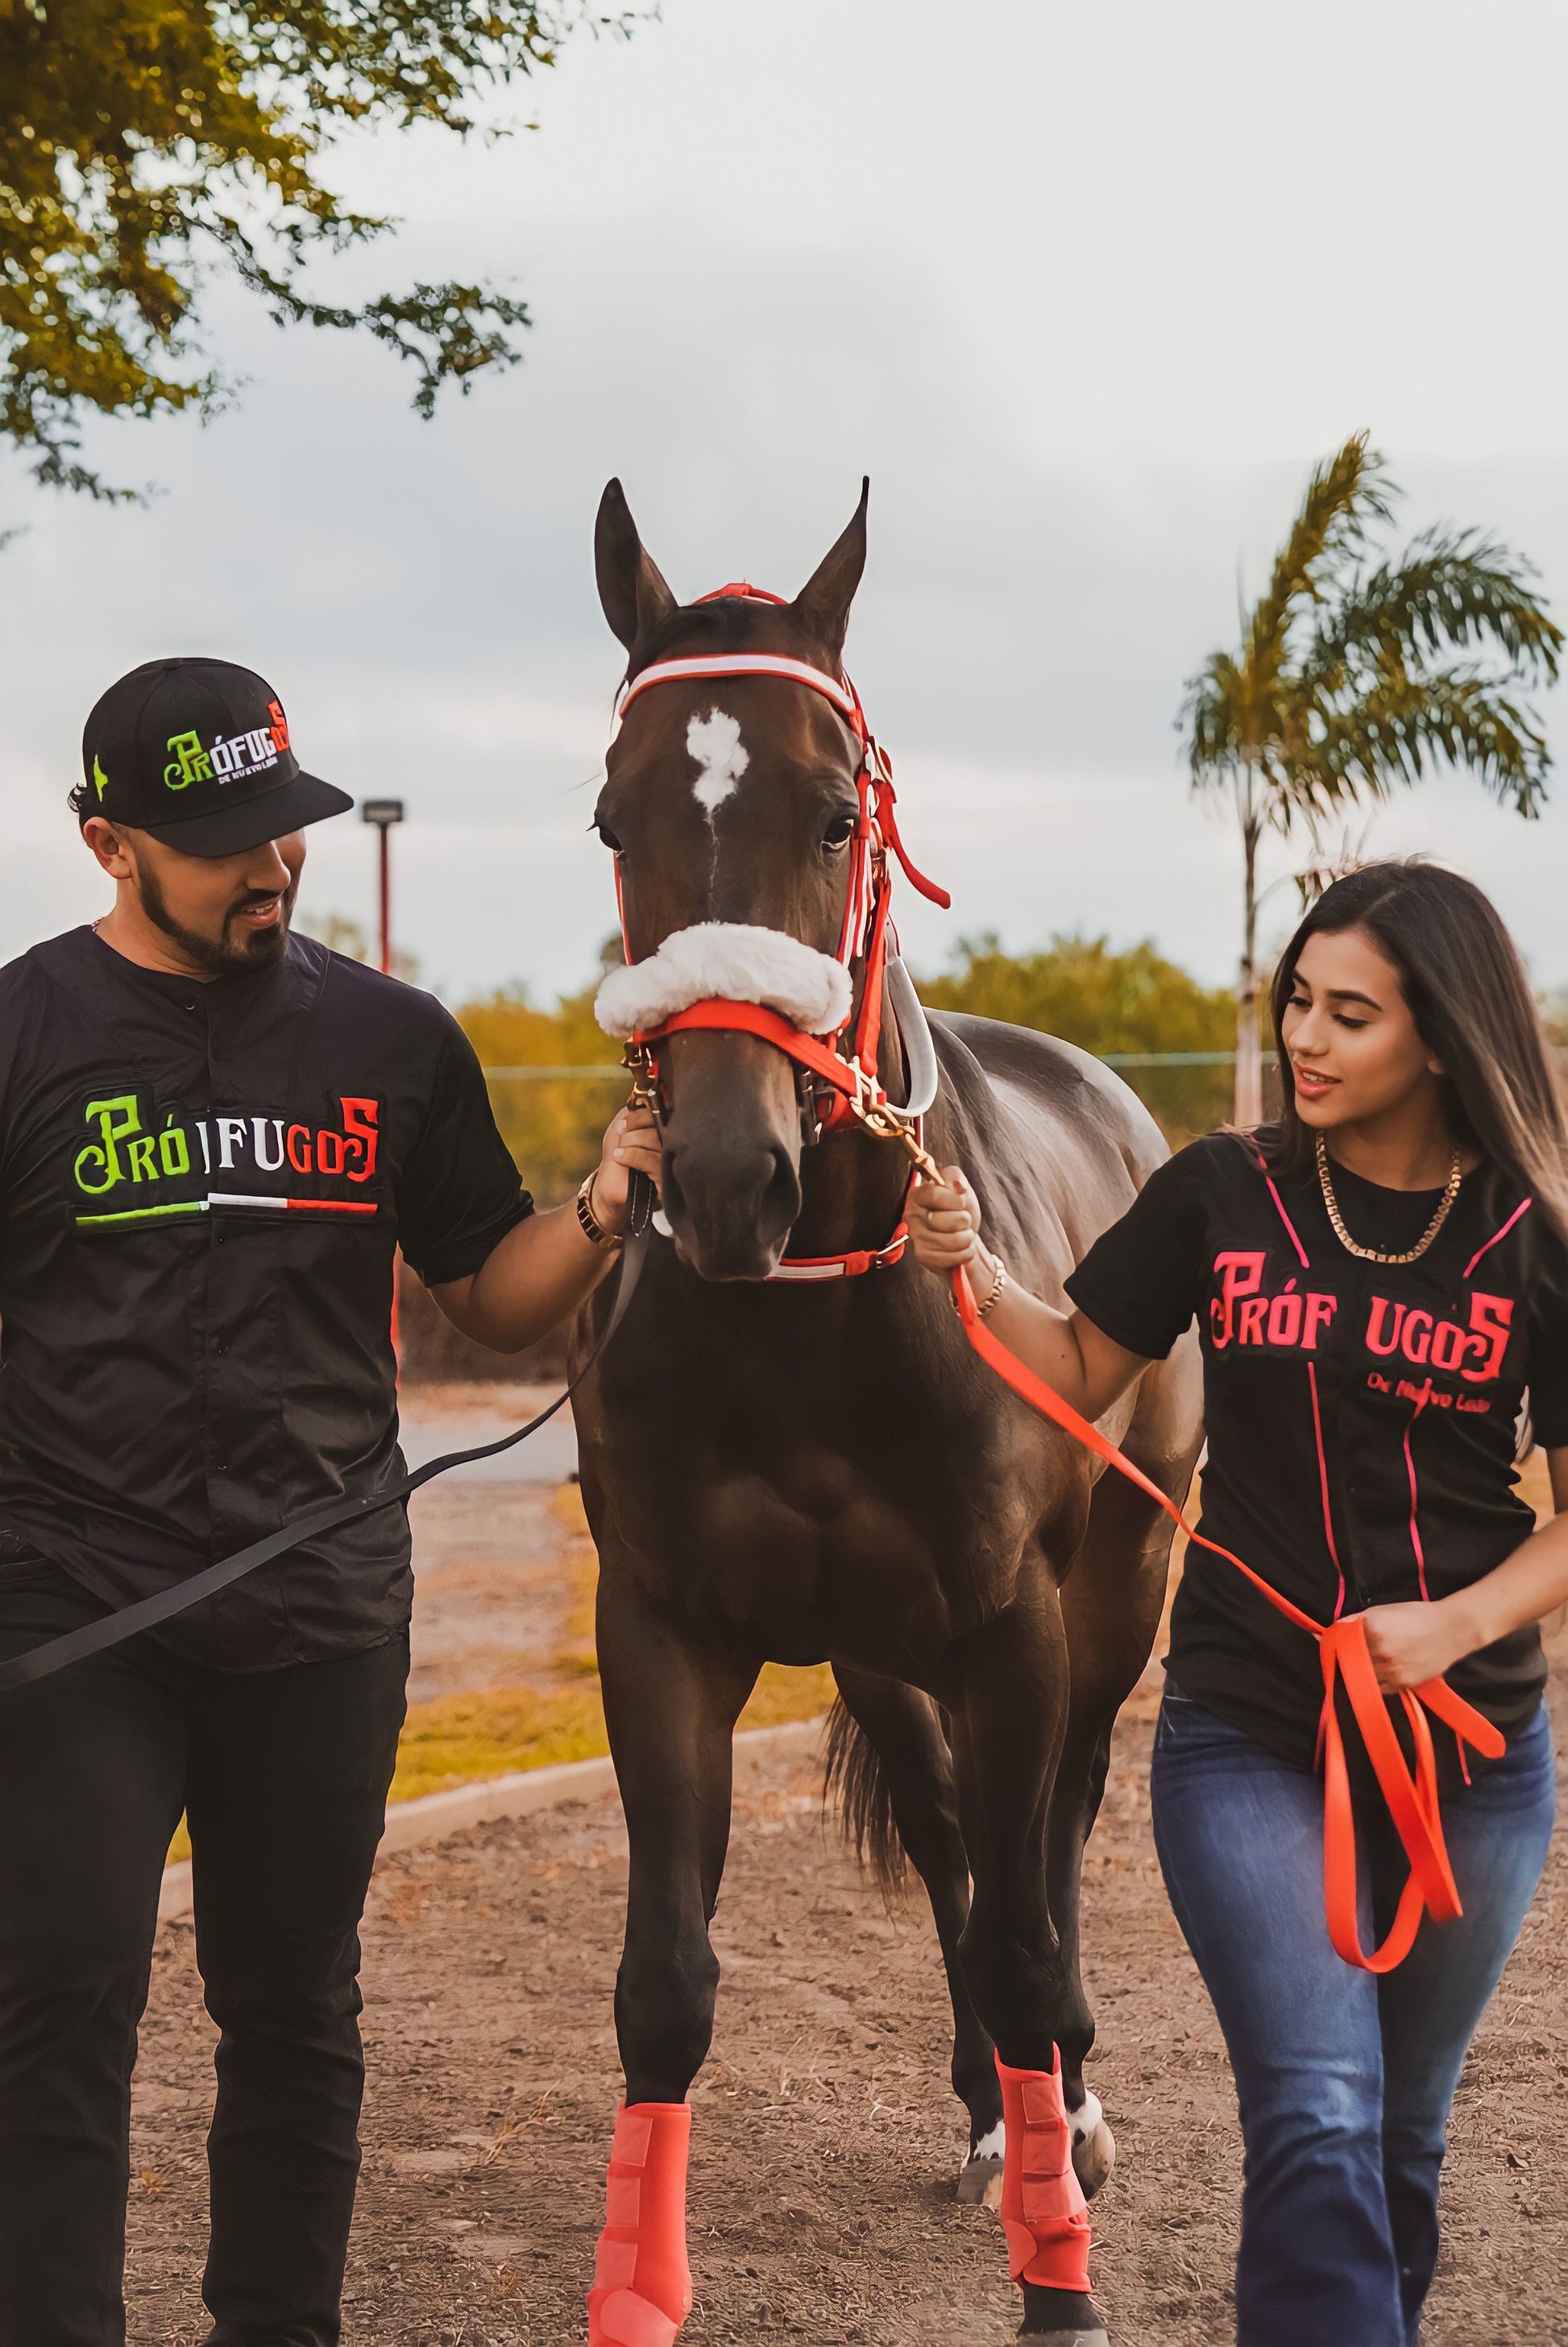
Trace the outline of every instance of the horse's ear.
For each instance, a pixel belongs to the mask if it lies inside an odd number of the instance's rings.
[[[863,574],[866,553],[866,519],[869,481],[865,476],[859,503],[850,523],[792,604],[793,612],[819,640],[835,662],[842,652],[852,602]]]
[[[639,639],[677,606],[675,597],[642,545],[620,481],[612,477],[603,491],[595,524],[595,559],[597,581],[603,611],[613,631],[630,652]]]

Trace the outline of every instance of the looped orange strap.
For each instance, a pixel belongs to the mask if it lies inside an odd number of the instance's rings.
[[[1435,1754],[1427,1717],[1429,1711],[1481,1755],[1497,1759],[1506,1748],[1501,1733],[1440,1678],[1399,1693],[1417,1757],[1413,1773],[1404,1758],[1368,1648],[1364,1617],[1351,1614],[1325,1626],[1299,1609],[1235,1554],[1195,1531],[1176,1503],[1115,1446],[1001,1343],[979,1318],[967,1276],[961,1267],[952,1274],[955,1302],[971,1348],[1020,1397],[1150,1496],[1192,1542],[1232,1563],[1280,1613],[1319,1642],[1325,1686],[1318,1740],[1325,1778],[1325,1905],[1331,1944],[1348,1964],[1378,1974],[1393,1970],[1409,1952],[1425,1911],[1438,1921],[1455,1920],[1462,1911],[1442,1833]],[[1358,1864],[1355,1819],[1335,1690],[1340,1681],[1411,1869],[1388,1936],[1370,1955],[1361,1948],[1358,1922]]]

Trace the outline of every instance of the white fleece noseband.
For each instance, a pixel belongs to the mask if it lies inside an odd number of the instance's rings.
[[[853,995],[849,971],[836,959],[781,931],[743,924],[708,922],[674,932],[651,957],[608,974],[594,1004],[598,1021],[605,1031],[617,1039],[650,1030],[698,1002],[713,999],[753,1002],[774,1010],[807,1033],[829,1036],[844,1026],[851,1012]]]

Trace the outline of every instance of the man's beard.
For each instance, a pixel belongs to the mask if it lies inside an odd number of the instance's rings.
[[[234,918],[251,906],[272,901],[264,892],[252,892],[229,909],[216,938],[181,925],[170,912],[154,873],[144,865],[138,871],[140,903],[149,919],[188,954],[196,965],[217,978],[266,966],[281,959],[285,950],[298,881],[293,879],[283,893],[279,919],[268,928],[234,935]]]

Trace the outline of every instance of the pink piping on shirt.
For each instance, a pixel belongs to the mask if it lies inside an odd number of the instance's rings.
[[[1403,1435],[1403,1450],[1409,1491],[1409,1531],[1422,1601],[1430,1603],[1425,1567],[1424,1551],[1419,1525],[1419,1491],[1411,1448],[1411,1433],[1425,1404],[1425,1394],[1416,1404]]]
[[[1314,1430],[1319,1474],[1322,1510],[1327,1542],[1338,1579],[1338,1589],[1332,1619],[1340,1619],[1346,1601],[1346,1583],[1343,1569],[1338,1557],[1332,1522],[1327,1473],[1315,1365],[1308,1361],[1307,1366],[1311,1396]]]
[[[1264,1175],[1273,1201],[1303,1266],[1310,1269],[1309,1259],[1294,1225],[1286,1210],[1271,1174],[1260,1158],[1260,1169],[1264,1171]]]
[[[1464,1279],[1469,1279],[1481,1257],[1506,1236],[1532,1204],[1532,1198],[1526,1197],[1499,1229],[1479,1248],[1467,1264],[1461,1276]]]

